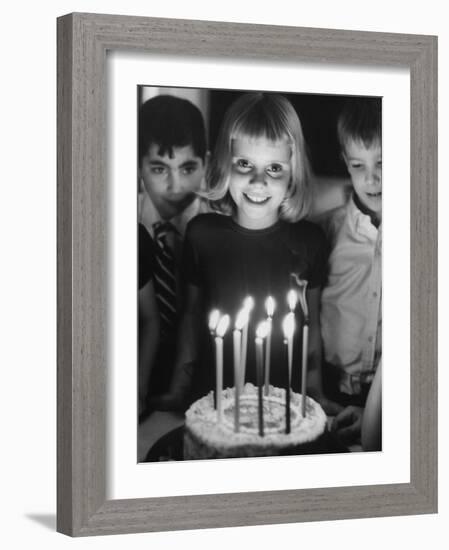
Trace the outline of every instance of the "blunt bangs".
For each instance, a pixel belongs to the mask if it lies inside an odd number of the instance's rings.
[[[286,131],[288,124],[283,110],[278,108],[273,108],[278,106],[272,102],[269,103],[260,101],[245,111],[241,113],[240,117],[236,120],[230,136],[231,140],[239,138],[243,136],[250,138],[264,138],[274,142],[287,139],[291,142],[291,138]]]

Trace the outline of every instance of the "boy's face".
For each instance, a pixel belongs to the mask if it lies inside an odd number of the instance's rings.
[[[172,147],[173,158],[166,152],[162,157],[159,153],[160,148],[156,143],[149,146],[148,152],[142,159],[140,173],[146,191],[163,219],[169,219],[183,212],[195,198],[195,192],[199,190],[204,175],[205,167],[203,160],[195,154],[191,145],[180,147]]]
[[[373,142],[367,149],[362,141],[353,141],[351,140],[346,143],[343,155],[355,191],[361,201],[367,208],[376,213],[381,213],[382,205],[382,165],[381,146],[379,142]]]

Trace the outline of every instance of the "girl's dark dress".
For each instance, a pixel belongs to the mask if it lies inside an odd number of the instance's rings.
[[[307,280],[309,289],[320,287],[326,279],[327,247],[324,235],[319,227],[307,221],[292,223],[280,221],[268,228],[260,230],[249,230],[238,225],[231,217],[218,214],[203,214],[194,218],[188,225],[184,245],[183,267],[182,272],[186,282],[199,287],[203,298],[203,306],[200,323],[201,329],[198,363],[194,365],[192,391],[190,402],[204,395],[215,387],[215,366],[214,343],[207,326],[209,314],[215,307],[231,316],[231,324],[224,338],[224,387],[234,386],[232,333],[236,316],[246,296],[252,296],[255,302],[249,325],[246,381],[256,383],[255,346],[255,331],[258,324],[266,318],[265,299],[270,295],[276,300],[276,308],[273,318],[272,349],[270,375],[270,383],[279,387],[285,387],[287,379],[287,364],[285,359],[282,329],[282,320],[288,311],[287,294],[293,286],[291,273]],[[299,303],[296,310],[296,326],[292,386],[295,391],[300,391],[301,361],[302,314]]]

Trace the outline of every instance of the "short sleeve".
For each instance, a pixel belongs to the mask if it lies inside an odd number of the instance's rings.
[[[328,266],[328,258],[329,250],[326,237],[322,229],[317,225],[313,223],[305,221],[301,221],[296,224],[289,224],[289,249],[291,256],[292,271],[300,278],[308,281],[308,288],[314,288],[323,286],[327,282]]]
[[[311,236],[310,241],[308,274],[309,288],[323,287],[327,283],[328,271],[328,265],[329,249],[328,242],[322,229],[318,226],[314,224],[310,224],[311,230],[310,232]]]

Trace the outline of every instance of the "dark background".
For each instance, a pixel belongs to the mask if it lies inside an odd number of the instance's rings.
[[[338,116],[345,102],[350,96],[314,94],[282,93],[292,104],[297,112],[301,122],[313,171],[317,175],[335,177],[347,177],[346,169],[340,154],[340,148],[338,142],[336,129]],[[210,109],[209,148],[213,152],[219,128],[227,109],[234,100],[246,91],[234,91],[210,90]],[[373,98],[372,101],[381,101],[381,98]]]

